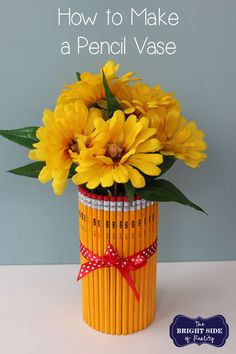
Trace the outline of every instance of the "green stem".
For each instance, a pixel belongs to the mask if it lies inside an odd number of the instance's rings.
[[[117,188],[118,186],[116,182],[114,183],[113,192],[114,196],[117,196]]]

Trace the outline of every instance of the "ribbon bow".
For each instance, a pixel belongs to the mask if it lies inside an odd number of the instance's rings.
[[[88,249],[81,243],[80,246],[81,255],[89,261],[83,264],[82,263],[77,279],[78,281],[82,278],[87,275],[94,270],[106,267],[116,267],[127,281],[133,292],[138,302],[140,299],[140,295],[137,290],[135,286],[134,282],[131,276],[130,271],[134,271],[142,267],[147,263],[147,259],[153,255],[156,251],[157,247],[157,239],[149,247],[126,258],[121,258],[111,244],[107,245],[106,251],[104,256],[98,256]]]

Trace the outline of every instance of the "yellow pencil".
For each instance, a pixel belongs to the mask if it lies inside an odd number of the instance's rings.
[[[109,284],[110,268],[104,268],[104,281],[105,301],[105,333],[109,334],[110,332],[110,315],[109,311],[110,307]],[[109,218],[109,198],[108,196],[104,196],[104,253],[106,252],[107,244],[108,246],[110,236],[109,233],[109,223],[110,225]]]
[[[153,290],[152,299],[152,320],[154,319],[156,310],[156,277],[157,259],[157,255],[158,249],[155,254],[152,257],[153,266],[152,273]],[[154,225],[153,239],[152,241],[153,243],[158,236],[158,204],[156,201],[154,204]]]
[[[141,248],[140,249],[141,241],[141,222],[142,224],[141,215],[141,199],[137,197],[136,201],[135,214],[136,215],[135,219],[136,223],[135,228],[135,253],[140,252]],[[134,303],[134,332],[138,331],[139,321],[139,303],[135,298]],[[140,294],[140,270],[136,270],[134,273],[135,284],[138,291]]]
[[[86,190],[82,188],[81,190],[83,195],[84,205],[84,217],[85,225],[84,223],[85,229],[84,240],[84,244],[88,249],[88,238],[89,240],[88,234],[89,230],[88,229],[88,203],[87,192]],[[86,288],[86,295],[87,313],[87,323],[90,324],[91,322],[91,310],[89,304],[90,293],[89,284],[89,280],[87,275],[83,280],[85,280]]]
[[[130,210],[129,214],[130,224],[129,243],[128,248],[129,246],[129,251],[128,249],[129,254],[127,255],[134,255],[135,243],[135,201],[132,201],[132,203],[130,203]],[[128,296],[129,300],[128,307],[128,333],[133,333],[134,321],[134,298],[136,302],[137,301],[134,296],[132,289],[129,286],[128,291]],[[134,273],[130,276],[134,277]]]
[[[96,194],[92,194],[92,220],[93,240],[93,253],[97,255],[98,253],[98,246],[97,225],[97,198]],[[96,269],[93,273],[94,281],[94,285],[93,283],[94,289],[94,305],[95,311],[94,309],[95,321],[95,329],[100,330],[99,317],[99,277],[98,272]]]
[[[115,334],[116,330],[116,271],[115,267],[111,267],[110,270],[110,332],[111,334]],[[110,197],[110,243],[116,250],[116,198],[117,197],[114,196]]]
[[[121,318],[122,314],[122,277],[121,273],[117,270],[116,271],[116,334],[119,335],[121,334],[122,328]],[[116,248],[119,256],[122,256],[123,238],[123,219],[122,215],[123,207],[123,197],[118,196],[117,199],[117,231]]]
[[[98,254],[99,256],[103,256],[104,252],[104,248],[103,221],[103,197],[99,195],[98,196],[98,205],[97,220],[98,240]],[[105,331],[105,326],[104,315],[105,311],[104,294],[104,272],[103,268],[98,270],[99,280],[99,311],[100,327],[100,331],[103,332]]]
[[[84,245],[86,242],[86,225],[85,212],[86,214],[85,207],[85,198],[81,189],[79,189],[80,211],[80,240]],[[83,307],[85,307],[84,318],[84,319],[87,323],[88,319],[88,313],[87,294],[87,281],[86,277],[82,279],[82,285],[83,303]],[[82,255],[81,258],[81,264],[87,262],[87,261]]]
[[[144,329],[147,325],[148,317],[148,306],[149,306],[148,302],[149,298],[148,300],[149,290],[148,292],[149,286],[149,263],[147,260],[147,263],[144,268],[144,310],[143,325]],[[146,226],[145,241],[144,248],[146,248],[149,244],[149,238],[151,222],[150,207],[151,202],[147,201],[146,216]]]
[[[145,289],[144,274],[144,270],[145,266],[140,269],[140,294],[139,313],[139,330],[141,330],[143,329],[143,325],[144,319],[143,321],[144,315],[144,296]],[[141,212],[141,221],[142,219],[141,228],[141,238],[140,247],[142,251],[145,247],[146,223],[147,225],[146,214],[146,202],[143,198],[141,201],[142,205]]]
[[[153,260],[151,256],[150,258],[148,258],[147,268],[148,274],[147,273],[148,281],[148,293],[147,295],[148,299],[147,318],[147,323],[148,325],[151,321],[152,315],[152,304],[153,284],[152,278],[153,272]],[[150,247],[150,246],[153,242],[153,232],[154,226],[153,228],[154,223],[153,204],[151,201],[150,206],[149,225],[149,236],[146,245],[146,247]]]
[[[151,298],[150,303],[151,307],[150,312],[150,322],[153,320],[155,311],[154,301],[155,297],[155,291],[156,291],[154,283],[155,271],[155,255],[154,255],[150,257],[151,271],[151,279],[152,283],[151,290]],[[152,220],[152,236],[151,243],[153,243],[156,237],[155,236],[155,204],[153,204],[152,215],[153,215]]]
[[[82,192],[81,194],[80,190],[78,186],[78,206],[79,216],[80,234],[80,240],[84,245],[84,238],[85,234],[84,225],[84,202]],[[82,279],[82,293],[83,311],[83,317],[86,322],[87,320],[87,313],[86,294],[86,285],[84,279]],[[81,254],[81,258],[80,260],[81,264],[85,263],[85,259]]]
[[[129,257],[128,256],[128,252],[129,252],[128,248],[129,244],[129,204],[128,197],[125,196],[124,199],[123,220],[124,229],[123,232],[124,232],[123,237],[123,258]],[[128,333],[128,285],[127,281],[123,276],[122,283],[122,334],[125,334],[124,335]]]
[[[95,328],[95,314],[94,295],[94,272],[92,272],[87,275],[88,280],[89,292],[89,304],[88,304],[90,308],[90,323],[91,327]],[[92,200],[91,195],[93,195],[89,192],[87,192],[87,201],[88,221],[88,228],[87,232],[88,248],[89,250],[93,250],[92,222]]]

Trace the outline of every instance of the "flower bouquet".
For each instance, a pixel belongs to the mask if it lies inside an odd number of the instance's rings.
[[[178,160],[195,169],[207,156],[205,152],[207,146],[204,140],[204,133],[198,129],[195,121],[188,121],[182,116],[179,102],[172,93],[167,93],[158,86],[152,88],[143,83],[130,72],[120,77],[116,76],[120,65],[115,65],[112,61],[108,61],[97,75],[89,72],[77,73],[77,81],[64,87],[58,98],[54,110],[46,109],[43,114],[43,127],[29,127],[13,130],[0,130],[0,135],[29,149],[29,159],[37,161],[9,171],[14,174],[36,178],[42,183],[51,181],[55,194],[61,195],[64,191],[69,178],[78,186],[79,208],[81,268],[77,280],[82,279],[83,319],[92,327],[102,332],[113,334],[126,334],[135,332],[144,328],[151,323],[155,315],[156,299],[156,267],[158,212],[158,202],[176,202],[193,207],[200,211],[204,211],[184,196],[172,183],[160,177]]]

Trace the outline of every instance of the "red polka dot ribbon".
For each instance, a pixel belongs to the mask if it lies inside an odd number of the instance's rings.
[[[155,253],[157,249],[157,240],[155,240],[149,247],[126,258],[121,258],[111,244],[107,245],[106,251],[104,256],[98,256],[88,249],[81,243],[80,248],[81,255],[89,261],[83,264],[82,264],[78,275],[77,280],[79,280],[94,270],[106,267],[116,267],[127,281],[133,292],[138,302],[140,299],[140,295],[137,290],[135,286],[134,282],[131,276],[130,271],[134,271],[142,267],[147,263],[147,259],[151,257]]]

